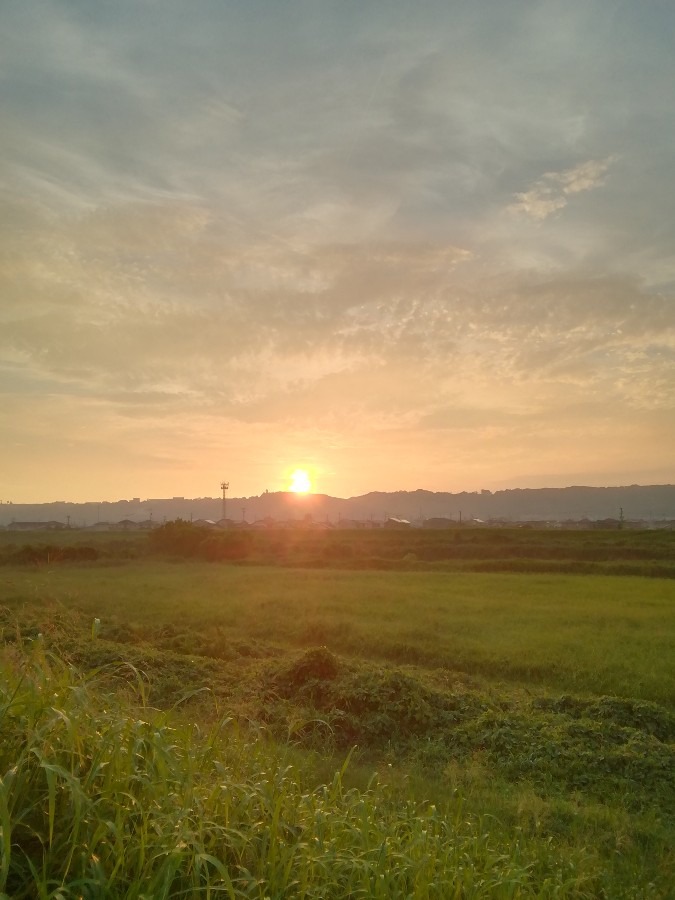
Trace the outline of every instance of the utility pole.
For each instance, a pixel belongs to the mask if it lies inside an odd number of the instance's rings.
[[[226,493],[229,488],[229,482],[225,481],[221,481],[222,497],[222,511],[223,527],[227,528],[226,513]]]

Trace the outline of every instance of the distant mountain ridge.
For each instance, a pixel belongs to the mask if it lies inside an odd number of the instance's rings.
[[[345,519],[382,521],[385,517],[397,517],[415,521],[433,518],[446,518],[458,521],[502,519],[515,522],[616,519],[654,521],[675,519],[675,484],[643,486],[540,488],[454,493],[422,490],[390,492],[373,492],[345,499],[321,494],[302,495],[285,492],[272,492],[250,497],[227,497],[226,518],[251,522],[269,516],[278,520],[301,519],[309,515],[315,520],[337,521]],[[14,522],[59,522],[76,528],[105,522],[116,523],[126,519],[135,522],[151,520],[156,523],[174,519],[221,519],[223,510],[222,498],[193,498],[176,497],[80,503],[60,502],[40,504],[0,504],[0,526],[6,526]]]

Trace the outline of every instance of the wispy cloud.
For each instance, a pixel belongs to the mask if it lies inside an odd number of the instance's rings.
[[[572,195],[594,189],[604,184],[607,172],[618,157],[611,155],[601,160],[591,160],[581,163],[570,169],[559,172],[548,172],[535,182],[527,191],[515,194],[517,200],[508,208],[513,212],[525,215],[537,221],[542,221],[567,206]]]

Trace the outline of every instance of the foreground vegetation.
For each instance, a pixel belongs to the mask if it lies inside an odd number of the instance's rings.
[[[9,897],[416,897],[668,898],[675,880],[675,593],[671,579],[578,575],[359,571],[161,561],[141,557],[121,563],[5,566],[0,572],[0,894]]]
[[[293,765],[293,751],[266,738],[245,736],[227,719],[208,730],[172,724],[167,716],[147,709],[133,711],[67,670],[57,671],[43,658],[31,666],[23,662],[21,676],[5,667],[3,687],[11,699],[3,708],[3,778],[0,802],[3,837],[0,884],[11,897],[134,897],[195,896],[332,898],[594,896],[606,880],[596,852],[567,846],[557,848],[533,826],[510,836],[499,823],[464,810],[460,797],[438,804],[399,796],[375,776],[365,789],[346,787],[343,766],[328,783],[318,784],[305,769]]]

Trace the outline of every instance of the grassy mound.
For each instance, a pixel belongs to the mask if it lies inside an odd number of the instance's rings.
[[[478,752],[496,773],[511,781],[523,779],[544,790],[568,793],[577,790],[598,799],[611,795],[622,797],[627,808],[638,810],[657,809],[675,821],[675,715],[658,704],[607,697],[591,701],[572,697],[536,697],[471,690],[462,685],[439,690],[422,671],[378,666],[364,661],[343,661],[325,648],[312,649],[290,660],[268,664],[261,715],[274,715],[276,697],[304,710],[308,723],[326,723],[338,747],[358,746],[371,750],[387,750],[399,757],[413,757],[428,769],[440,770],[452,760],[469,760]],[[306,740],[312,740],[311,726],[303,731]]]

